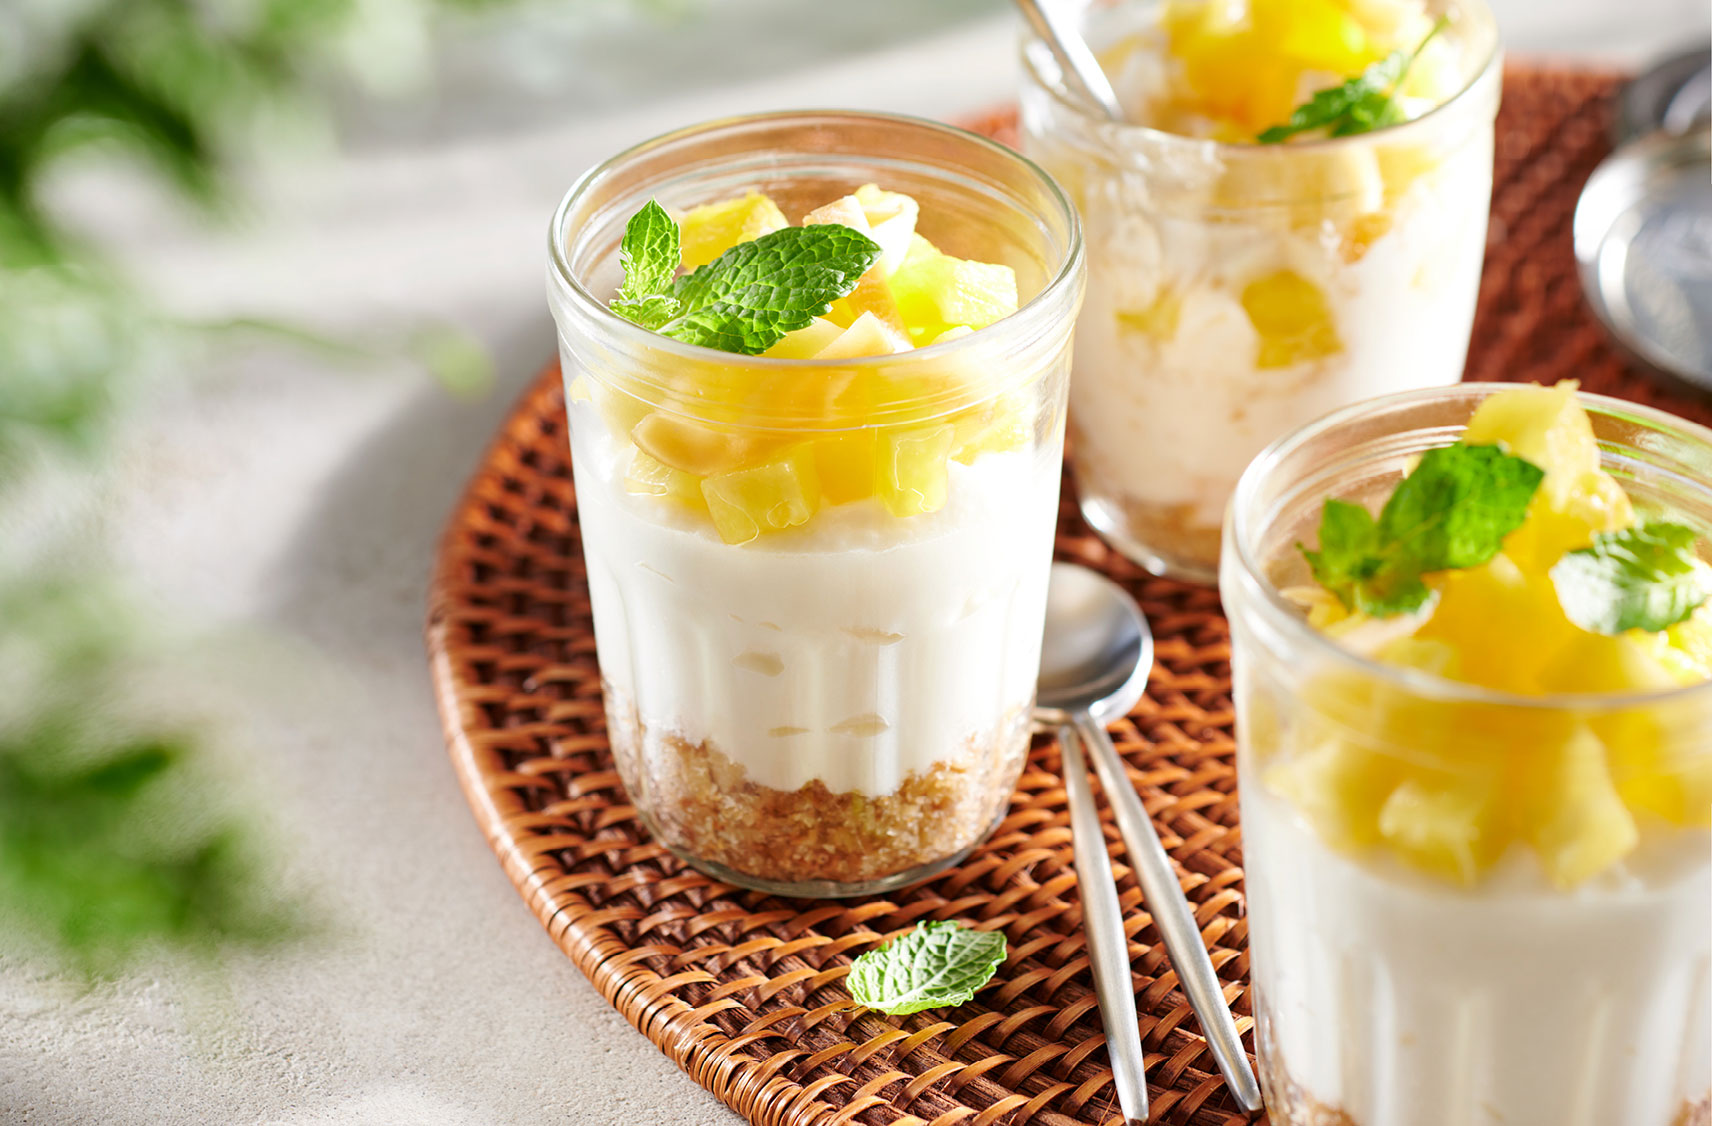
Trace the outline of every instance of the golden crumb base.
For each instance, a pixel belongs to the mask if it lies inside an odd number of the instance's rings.
[[[743,766],[713,746],[647,729],[629,706],[619,704],[608,690],[608,713],[614,757],[626,790],[665,842],[689,857],[773,884],[837,883],[862,884],[944,861],[977,844],[1008,804],[1030,743],[1026,709],[1019,707],[990,735],[973,739],[925,772],[910,772],[894,792],[882,796],[832,792],[818,779],[794,791],[780,791],[752,782]]]
[[[1263,1055],[1261,1059],[1261,1078],[1266,1096],[1266,1105],[1270,1120],[1280,1126],[1360,1126],[1354,1119],[1342,1110],[1319,1102],[1292,1080],[1286,1069],[1276,1062],[1275,1056]]]

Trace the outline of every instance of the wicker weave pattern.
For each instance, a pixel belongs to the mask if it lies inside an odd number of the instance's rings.
[[[490,448],[446,532],[432,593],[428,635],[433,674],[453,763],[477,817],[509,876],[553,938],[620,1012],[696,1080],[753,1122],[779,1126],[1104,1123],[1118,1118],[1082,935],[1057,746],[1039,738],[1006,818],[989,844],[958,869],[891,897],[823,903],[790,902],[735,890],[685,867],[647,836],[627,801],[608,753],[557,371],[545,371]],[[1469,377],[1542,380],[1579,376],[1588,389],[1649,401],[1704,422],[1712,412],[1662,393],[1625,371],[1581,306],[1568,245],[1573,196],[1603,152],[1612,76],[1511,68],[1501,117],[1493,226]],[[1146,577],[1092,535],[1065,496],[1058,554],[1113,574],[1143,601],[1159,641],[1149,695],[1113,735],[1166,841],[1244,1033],[1250,1030],[1240,832],[1237,826],[1227,630],[1215,592]],[[1007,932],[1011,954],[996,980],[968,1006],[896,1018],[859,1011],[840,984],[852,956],[924,919],[953,917]],[[1191,1126],[1262,1121],[1233,1109],[1126,866],[1119,870],[1156,1121]],[[977,124],[1000,137],[1014,125],[1006,114]],[[1107,843],[1121,862],[1122,845],[1108,820]]]

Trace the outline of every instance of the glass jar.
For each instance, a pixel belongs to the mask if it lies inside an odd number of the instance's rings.
[[[732,883],[785,895],[836,896],[879,892],[926,877],[966,857],[1001,817],[1025,759],[1057,510],[1070,340],[1085,273],[1076,214],[1050,179],[1029,161],[979,136],[923,120],[863,113],[803,112],[730,119],[680,131],[636,147],[588,173],[568,194],[552,223],[550,289],[566,381],[574,477],[612,749],[625,786],[653,833],[686,861]],[[638,328],[605,308],[620,278],[616,251],[626,220],[651,197],[675,211],[760,190],[793,220],[869,182],[919,201],[919,232],[950,255],[1013,267],[1023,301],[1018,312],[959,339],[893,355],[826,361],[750,357],[693,347]]]
[[[1335,413],[1271,445],[1241,478],[1226,527],[1221,592],[1231,621],[1251,962],[1263,1083],[1278,1126],[1440,1126],[1448,1121],[1550,1126],[1570,1122],[1668,1126],[1707,1121],[1712,1079],[1712,683],[1635,695],[1514,696],[1367,659],[1313,629],[1284,591],[1311,582],[1297,543],[1312,542],[1326,496],[1378,505],[1423,451],[1455,442],[1479,403],[1502,386],[1476,384],[1396,395]],[[1583,394],[1605,470],[1618,478],[1638,508],[1712,530],[1712,432],[1633,404]],[[1527,646],[1531,638],[1494,621],[1495,645]]]
[[[1077,324],[1069,451],[1085,518],[1114,546],[1153,572],[1205,583],[1216,579],[1223,511],[1242,469],[1269,441],[1333,409],[1382,394],[1456,382],[1462,374],[1483,261],[1500,72],[1495,26],[1483,0],[1433,0],[1456,18],[1442,36],[1456,45],[1461,92],[1413,121],[1358,135],[1285,144],[1221,143],[1103,119],[1066,90],[1050,53],[1039,41],[1025,44],[1021,113],[1023,149],[1058,179],[1081,212],[1089,249],[1089,298]],[[1167,66],[1160,29],[1165,5],[1150,0],[1088,5],[1083,31],[1101,53],[1154,52],[1153,67]]]

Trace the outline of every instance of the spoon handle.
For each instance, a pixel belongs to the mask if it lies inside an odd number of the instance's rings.
[[[1261,1093],[1188,901],[1175,874],[1152,821],[1129,778],[1105,728],[1084,713],[1075,717],[1076,726],[1088,746],[1148,906],[1162,935],[1171,962],[1208,1041],[1225,1082],[1242,1108],[1253,1112],[1263,1107]]]
[[[1076,726],[1065,724],[1058,733],[1071,824],[1075,870],[1084,910],[1084,925],[1097,997],[1111,1062],[1118,1101],[1126,1123],[1139,1124],[1148,1116],[1148,1099],[1130,959],[1117,890]]]

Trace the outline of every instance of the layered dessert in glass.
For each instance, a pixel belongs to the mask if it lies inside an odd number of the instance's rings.
[[[578,509],[612,746],[625,786],[655,835],[688,861],[737,884],[788,894],[842,896],[894,887],[954,864],[982,839],[1005,809],[1026,754],[1057,502],[1071,326],[1082,295],[1081,243],[1073,210],[1046,176],[1024,159],[972,134],[919,120],[820,112],[737,119],[672,134],[613,159],[574,187],[554,220],[550,287],[562,348]],[[729,255],[829,225],[862,234],[874,253],[819,313],[750,355],[683,341],[615,316],[607,301],[631,283],[619,253],[628,222],[653,199],[679,231],[678,294]],[[791,299],[801,277],[761,271],[749,280]]]
[[[1061,182],[1082,213],[1089,247],[1089,297],[1078,323],[1070,424],[1072,462],[1085,516],[1115,547],[1156,572],[1205,582],[1216,577],[1223,510],[1241,471],[1266,442],[1335,408],[1389,393],[1455,382],[1461,377],[1478,288],[1488,211],[1500,67],[1493,19],[1481,0],[1127,0],[1086,6],[1082,25],[1129,115],[1125,124],[1110,123],[1071,93],[1043,43],[1027,44],[1021,106],[1024,148]]]
[[[1712,593],[1712,432],[1643,407],[1555,388],[1472,385],[1400,395],[1341,411],[1269,447],[1241,480],[1227,528],[1221,590],[1231,619],[1250,946],[1262,1076],[1273,1121],[1283,1126],[1561,1125],[1701,1126],[1712,1117]]]

